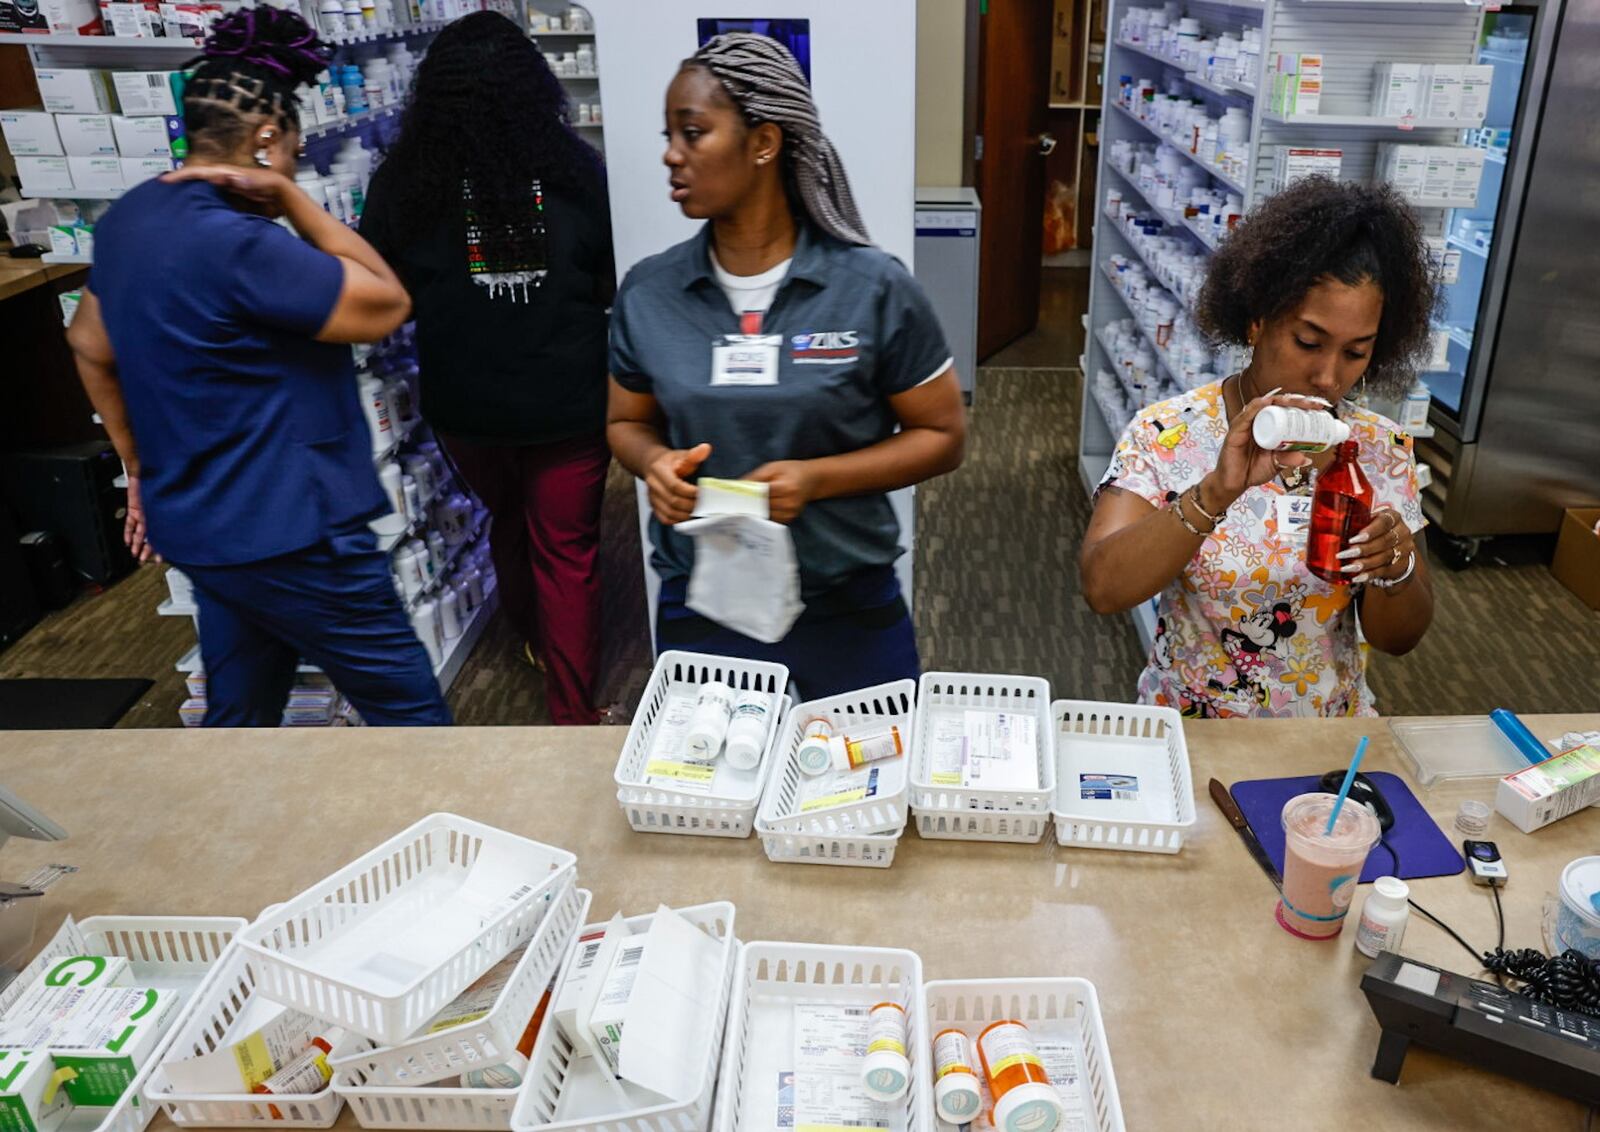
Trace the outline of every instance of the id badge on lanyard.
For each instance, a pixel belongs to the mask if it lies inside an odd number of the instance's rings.
[[[741,334],[716,336],[712,342],[712,368],[710,384],[714,386],[771,386],[777,384],[782,335],[761,334],[762,315],[758,312],[748,312],[741,317]]]
[[[1281,542],[1296,546],[1304,546],[1307,541],[1313,506],[1312,495],[1291,493],[1277,496],[1275,502],[1278,537]]]

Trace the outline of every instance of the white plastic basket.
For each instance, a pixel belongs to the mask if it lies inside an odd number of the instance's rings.
[[[714,1131],[725,1132],[777,1127],[775,1085],[781,1072],[793,1069],[794,1030],[793,1009],[797,1004],[822,1003],[869,1007],[880,1002],[895,1002],[907,1010],[908,1051],[913,1084],[902,1099],[890,1106],[890,1132],[933,1132],[931,1041],[922,994],[922,964],[912,951],[755,941],[742,946],[720,1072]]]
[[[127,959],[135,985],[177,992],[182,1003],[178,1016],[115,1106],[104,1109],[77,1109],[67,1117],[67,1125],[77,1132],[140,1132],[149,1125],[157,1109],[143,1096],[146,1082],[175,1035],[181,1021],[217,963],[247,920],[227,917],[98,916],[75,923],[69,918],[27,967],[0,994],[0,1014],[11,1007],[54,961],[76,955],[118,956]]]
[[[459,1075],[475,1067],[503,1064],[514,1050],[587,911],[590,894],[577,888],[570,877],[553,897],[555,905],[541,923],[491,1010],[478,1020],[431,1034],[424,1034],[394,1046],[379,1047],[330,1061],[355,1086],[414,1088]],[[342,1090],[350,1097],[358,1090],[353,1087]]]
[[[892,865],[903,830],[882,834],[847,834],[818,836],[769,829],[758,818],[757,831],[769,860],[776,863],[814,864],[880,868],[886,868]]]
[[[710,1121],[738,948],[734,935],[735,907],[729,902],[718,902],[675,910],[720,943],[718,990],[715,1003],[708,997],[703,1004],[710,1012],[710,1040],[704,1053],[703,1072],[692,1100],[666,1103],[629,1111],[591,1115],[572,1112],[572,1104],[564,1104],[573,1069],[581,1061],[558,1025],[545,1025],[541,1031],[512,1119],[513,1132],[689,1132],[705,1132]],[[650,916],[635,916],[626,921],[635,932],[646,927]],[[604,924],[589,924],[579,934],[604,930]]]
[[[773,744],[790,702],[784,694],[790,676],[784,665],[671,650],[660,655],[633,719],[614,773],[619,805],[634,831],[739,838],[750,836],[766,776],[771,771]],[[700,794],[648,784],[646,772],[659,718],[673,692],[719,680],[737,691],[756,690],[776,697],[760,765],[741,777],[737,792]]]
[[[911,806],[919,835],[925,838],[1030,843],[1040,841],[1049,825],[1055,789],[1054,735],[1048,682],[1037,677],[929,672],[921,676],[913,734]],[[969,709],[1034,713],[1037,723],[1038,788],[1030,790],[993,790],[934,784],[930,749],[935,715]]]
[[[259,1124],[290,1128],[328,1128],[337,1118],[344,1103],[330,1085],[314,1094],[257,1095],[243,1092],[232,1094],[190,1094],[174,1090],[166,1074],[167,1062],[210,1054],[222,1048],[231,1028],[260,989],[255,958],[237,945],[226,954],[174,1028],[174,1036],[150,1072],[144,1089],[147,1102],[160,1107],[174,1124],[187,1127],[238,1127]],[[338,1051],[352,1051],[359,1045],[368,1045],[365,1039],[348,1037],[334,1048]]]
[[[997,1020],[1018,1020],[1040,1037],[1050,1034],[1070,1034],[1078,1047],[1080,1075],[1076,1092],[1082,1103],[1082,1126],[1097,1132],[1124,1132],[1125,1128],[1114,1073],[1095,988],[1088,980],[1067,977],[928,982],[924,991],[928,1032],[933,1035],[950,1028],[961,1029],[975,1042],[980,1031]],[[956,1132],[956,1127],[935,1117],[935,1132]],[[1059,1091],[1066,1083],[1053,1080]]]
[[[1172,708],[1062,700],[1052,704],[1058,773],[1054,818],[1059,845],[1171,854],[1179,851],[1197,816],[1190,763],[1180,715]],[[1131,776],[1133,799],[1083,798],[1082,774],[1115,774]]]
[[[908,679],[796,705],[787,715],[759,812],[759,824],[767,830],[806,834],[824,840],[844,835],[883,834],[901,830],[907,821],[910,753],[914,748],[915,683]],[[836,719],[838,731],[865,725],[899,725],[908,750],[906,756],[870,764],[882,771],[885,788],[876,797],[809,812],[801,812],[804,788],[809,779],[800,768],[797,757],[807,720],[820,716]]]
[[[575,857],[569,852],[451,814],[434,813],[311,888],[266,913],[240,933],[240,946],[249,954],[259,993],[378,1043],[393,1045],[410,1037],[465,988],[516,947],[528,941],[551,906],[550,896],[575,868]],[[427,958],[426,963],[383,950],[388,940],[403,940]],[[480,865],[492,876],[493,892],[467,892]]]
[[[425,1060],[412,1052],[405,1065],[395,1065],[397,1050],[377,1050],[335,1062],[334,1088],[349,1104],[358,1124],[367,1129],[419,1128],[438,1129],[508,1129],[521,1089],[434,1088],[381,1084],[382,1077],[396,1078],[417,1064],[448,1065],[454,1074],[477,1065],[493,1065],[505,1060],[566,957],[592,902],[588,890],[570,888],[540,928],[491,1016],[468,1027],[453,1027],[448,1034],[471,1029],[479,1035],[463,1034],[456,1048],[426,1051]],[[447,1076],[432,1069],[419,1069],[431,1081]],[[507,1044],[492,1044],[496,1031],[509,1036]],[[547,1015],[543,1026],[554,1025]]]

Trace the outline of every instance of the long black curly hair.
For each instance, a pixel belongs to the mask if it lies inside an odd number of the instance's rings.
[[[1256,206],[1239,224],[1211,259],[1195,312],[1200,329],[1217,342],[1247,345],[1252,321],[1273,319],[1296,308],[1313,285],[1328,278],[1353,286],[1369,280],[1380,288],[1384,302],[1366,376],[1370,388],[1390,396],[1407,388],[1428,348],[1431,321],[1439,301],[1438,279],[1417,216],[1402,196],[1387,184],[1364,186],[1318,176],[1299,181]]]
[[[183,108],[185,131],[192,145],[226,153],[236,150],[248,133],[253,120],[267,116],[283,131],[297,126],[296,93],[300,86],[311,84],[328,65],[333,53],[299,14],[265,5],[236,12],[215,22],[184,85]]]
[[[598,154],[569,126],[567,92],[533,43],[512,21],[495,12],[477,12],[452,22],[438,34],[420,65],[398,138],[384,163],[396,187],[397,223],[407,227],[429,228],[442,217],[461,214],[464,182],[471,182],[472,206],[491,262],[499,261],[499,243],[511,243],[533,223],[532,183],[577,192],[602,191],[604,182]]]

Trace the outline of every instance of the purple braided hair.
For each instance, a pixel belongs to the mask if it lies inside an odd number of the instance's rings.
[[[210,30],[198,59],[191,62],[222,64],[233,62],[252,65],[268,70],[294,86],[310,83],[329,64],[334,50],[319,40],[315,32],[298,13],[265,5],[236,12],[217,21]]]

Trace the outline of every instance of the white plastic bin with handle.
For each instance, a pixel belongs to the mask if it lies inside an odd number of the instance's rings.
[[[292,899],[266,913],[240,933],[240,945],[249,955],[258,993],[379,1043],[393,1045],[410,1037],[484,972],[531,938],[551,905],[551,896],[576,868],[573,853],[455,815],[430,815]]]

